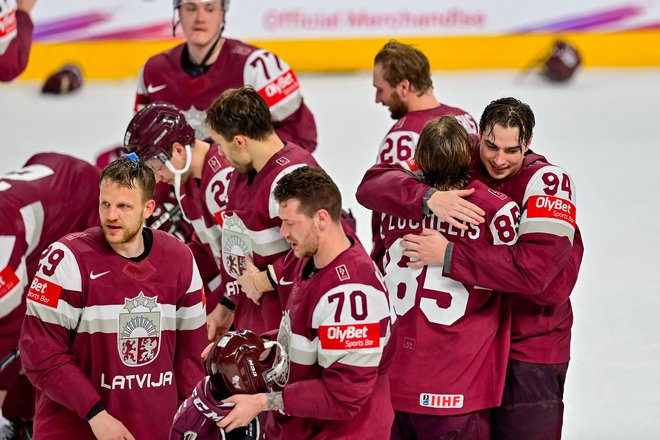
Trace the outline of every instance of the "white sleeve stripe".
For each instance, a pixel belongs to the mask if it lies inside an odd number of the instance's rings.
[[[181,331],[195,330],[205,325],[206,323],[206,314],[203,308],[201,312],[195,316],[192,316],[185,319],[176,319],[176,330]]]
[[[57,309],[31,301],[27,301],[27,308],[26,315],[30,316],[34,316],[40,319],[44,322],[61,326],[69,330],[76,328],[78,324],[80,313],[80,309],[72,307],[64,301],[60,299]]]
[[[358,367],[376,367],[379,365],[382,355],[382,349],[378,348],[374,348],[372,349],[363,349],[358,352],[341,351],[333,350],[328,351],[322,350],[319,351],[319,355],[318,362],[321,367],[326,368],[336,363]]]
[[[572,226],[560,220],[546,219],[542,220],[526,221],[519,226],[519,236],[534,233],[540,233],[553,235],[561,237],[567,237],[572,243],[573,241],[575,230]]]

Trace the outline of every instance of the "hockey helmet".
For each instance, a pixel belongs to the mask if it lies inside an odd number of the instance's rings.
[[[45,94],[67,94],[76,90],[82,86],[83,82],[82,72],[78,66],[71,64],[66,64],[48,77],[43,86],[41,91]]]
[[[552,81],[559,82],[563,82],[569,80],[573,75],[581,63],[581,57],[576,47],[566,41],[560,40],[556,40],[552,45],[550,49],[550,53],[541,66],[541,75]]]
[[[241,330],[227,333],[216,341],[205,359],[206,374],[210,376],[210,380],[215,392],[220,396],[225,397],[236,394],[253,394],[267,391],[273,383],[273,377],[285,368],[286,356],[278,343],[273,341],[264,341],[250,330]],[[260,361],[260,357],[265,351],[274,346],[279,348],[277,365],[271,369],[267,363]]]
[[[171,104],[157,102],[149,104],[136,113],[129,124],[124,137],[124,152],[128,154],[135,153],[141,160],[148,160],[152,158],[157,158],[163,162],[169,161],[171,148],[173,142],[178,142],[184,145],[192,145],[195,140],[195,131],[188,123],[183,113]]]

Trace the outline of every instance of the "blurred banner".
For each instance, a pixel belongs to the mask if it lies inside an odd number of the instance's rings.
[[[391,37],[419,44],[423,50],[431,50],[430,58],[435,58],[435,51],[444,50],[435,69],[512,68],[523,66],[556,35],[569,36],[578,46],[587,45],[593,53],[585,52],[585,65],[660,65],[660,47],[657,43],[660,30],[660,0],[629,2],[601,0],[582,0],[578,2],[531,2],[527,0],[465,0],[461,1],[415,0],[232,0],[227,16],[226,36],[245,40],[275,50],[299,71],[343,71],[369,68],[376,50]],[[67,58],[83,62],[90,77],[113,78],[133,75],[150,54],[177,44],[172,36],[173,12],[171,0],[39,0],[34,10],[36,55],[51,57],[51,61],[32,59],[26,77],[39,77],[56,60]],[[602,53],[611,45],[635,49],[621,56]],[[108,67],[97,64],[112,57]]]

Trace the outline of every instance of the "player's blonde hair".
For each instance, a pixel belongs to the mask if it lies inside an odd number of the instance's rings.
[[[374,60],[374,64],[382,64],[384,79],[388,82],[390,86],[394,87],[404,80],[408,80],[410,83],[414,92],[420,96],[433,88],[431,77],[429,60],[422,52],[411,45],[404,44],[394,40],[390,40],[377,54]]]

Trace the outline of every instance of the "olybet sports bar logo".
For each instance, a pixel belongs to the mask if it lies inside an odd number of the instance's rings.
[[[119,313],[118,349],[121,360],[126,366],[140,366],[148,364],[158,357],[160,347],[161,327],[161,316],[160,307],[156,300],[157,296],[151,297],[146,297],[142,291],[138,296],[130,299],[125,299],[123,310],[128,313]]]
[[[239,277],[247,267],[246,262],[246,256],[252,256],[253,251],[252,244],[248,230],[240,218],[235,214],[226,215],[225,213],[222,228],[222,257],[223,265],[227,273],[235,279]]]

